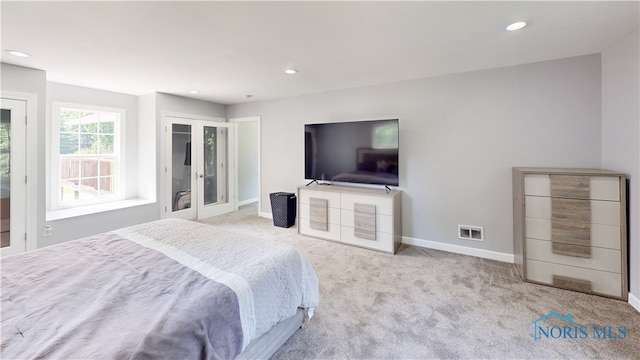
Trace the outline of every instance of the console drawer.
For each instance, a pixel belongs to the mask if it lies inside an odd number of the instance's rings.
[[[299,222],[299,231],[307,235],[321,238],[336,241],[340,241],[340,227],[339,223],[327,223],[327,231],[323,231],[315,229],[311,227],[311,220],[307,218],[300,218],[298,222]]]
[[[341,226],[341,241],[348,244],[369,248],[392,253],[394,252],[394,239],[393,234],[377,231],[376,233],[375,240],[371,240],[359,238],[355,236],[355,228],[347,226]]]
[[[376,232],[393,233],[393,220],[392,216],[376,213],[375,220],[376,228]],[[348,227],[355,227],[355,215],[354,211],[346,210],[341,210],[341,224]]]
[[[340,208],[340,193],[330,192],[325,192],[312,190],[308,190],[304,189],[299,192],[300,196],[300,200],[299,200],[301,204],[310,204],[310,198],[326,199],[328,203],[328,207],[333,208]]]
[[[393,203],[390,198],[382,197],[369,196],[356,194],[342,194],[340,207],[344,210],[348,210],[353,211],[355,208],[355,204],[365,204],[374,205],[376,214],[393,215]]]

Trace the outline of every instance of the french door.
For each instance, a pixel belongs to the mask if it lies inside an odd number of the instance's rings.
[[[23,252],[26,250],[26,120],[27,101],[1,98],[0,144],[0,233],[1,239],[0,256]]]
[[[174,116],[166,116],[166,164],[165,169],[166,175],[165,216],[192,219],[200,219],[229,212],[236,210],[234,169],[235,163],[234,124],[224,122],[224,119],[213,118],[205,119],[192,119]]]

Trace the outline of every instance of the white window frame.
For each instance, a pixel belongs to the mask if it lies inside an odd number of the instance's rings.
[[[51,142],[50,161],[50,192],[49,196],[50,206],[50,210],[57,210],[75,208],[100,204],[104,204],[124,200],[125,196],[126,173],[125,172],[125,139],[126,109],[91,105],[53,101],[51,112],[51,131],[50,138]],[[104,197],[96,199],[87,200],[70,203],[62,203],[59,196],[60,182],[60,157],[59,153],[60,141],[60,122],[59,120],[61,108],[69,108],[81,110],[118,113],[121,117],[114,125],[114,152],[116,159],[116,165],[114,171],[114,180],[115,190],[113,196]]]

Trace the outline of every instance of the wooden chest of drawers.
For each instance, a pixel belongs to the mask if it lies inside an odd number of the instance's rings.
[[[527,281],[626,300],[628,295],[627,276],[626,178],[624,174],[605,170],[579,169],[513,168],[514,211],[514,249],[516,266],[523,279]]]

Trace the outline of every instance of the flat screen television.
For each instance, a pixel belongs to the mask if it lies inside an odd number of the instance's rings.
[[[399,124],[398,119],[357,121],[333,123],[305,124],[305,178],[309,180],[394,186],[399,186]]]

